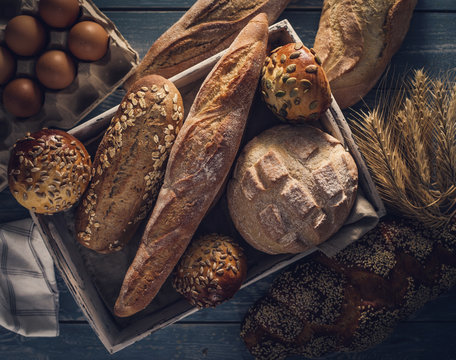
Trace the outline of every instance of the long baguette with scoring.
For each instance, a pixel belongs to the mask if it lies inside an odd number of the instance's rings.
[[[151,209],[158,194],[159,188],[164,175],[166,163],[171,147],[183,121],[183,107],[181,95],[173,83],[160,76],[150,75],[136,82],[124,97],[99,146],[93,163],[94,173],[92,180],[77,209],[75,225],[77,240],[83,245],[100,253],[109,253],[121,250],[133,235],[140,222]]]
[[[169,158],[164,181],[151,216],[148,222],[136,255],[125,276],[114,310],[116,315],[122,317],[130,316],[146,307],[156,295],[184,252],[196,230],[224,182],[233,163],[239,147],[263,63],[265,59],[268,34],[267,16],[263,13],[258,15],[249,22],[204,81],[189,112],[187,119],[177,137]]]
[[[266,13],[270,25],[274,22],[286,7],[291,0],[198,0],[179,20],[155,41],[131,77],[124,83],[126,89],[135,81],[145,75],[155,73],[168,78],[228,48],[236,36],[253,17],[262,12]]]

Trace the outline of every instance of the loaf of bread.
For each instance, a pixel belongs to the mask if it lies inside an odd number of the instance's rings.
[[[236,36],[253,17],[261,12],[265,12],[271,25],[286,7],[290,0],[197,0],[193,6],[171,27],[155,41],[130,78],[125,82],[126,89],[136,80],[148,74],[159,74],[168,78],[228,48]]]
[[[314,48],[322,61],[323,67],[329,80],[332,92],[340,107],[346,108],[355,104],[375,85],[393,56],[399,48],[408,30],[410,22],[417,0],[389,0],[373,1],[351,0],[325,0],[317,34],[315,39]]]
[[[325,241],[343,225],[350,212],[356,197],[358,173],[354,160],[337,139],[315,127],[304,126],[281,125],[269,129],[261,133],[246,145],[237,161],[233,176],[228,185],[227,196],[230,215],[237,229],[246,241],[255,248],[268,254],[297,253],[307,250]]]
[[[73,136],[63,131],[55,129],[43,129],[31,134],[29,133],[24,137],[16,142],[11,151],[8,168],[8,180],[10,191],[18,202],[23,206],[37,213],[50,214],[69,209],[78,201],[88,186],[92,172],[92,164],[90,156],[82,143]]]
[[[293,354],[299,354],[311,358],[320,357],[333,352],[350,351],[361,351],[380,343],[390,334],[399,321],[406,319],[430,300],[456,285],[456,224],[452,222],[449,228],[442,231],[426,229],[422,224],[401,218],[382,220],[377,227],[331,259],[319,253],[311,259],[307,259],[283,273],[275,279],[267,295],[258,301],[247,313],[242,326],[241,335],[250,352],[258,359],[282,359]]]
[[[213,233],[205,235],[193,240],[182,257],[176,269],[173,281],[174,288],[188,300],[191,304],[200,308],[210,307],[214,307],[231,298],[238,291],[246,277],[247,271],[247,261],[242,248],[231,238],[227,236]]]
[[[301,43],[289,43],[273,50],[271,54],[266,59],[262,73],[261,82],[263,98],[268,107],[282,120],[291,123],[303,123],[319,119],[322,114],[329,108],[332,98],[329,84],[319,58],[313,49],[309,49]]]
[[[138,80],[126,94],[119,107],[97,150],[93,164],[94,172],[92,180],[77,209],[75,225],[77,239],[82,245],[101,253],[108,253],[120,250],[131,238],[140,222],[152,208],[162,181],[169,152],[183,121],[183,107],[181,95],[174,84],[160,76],[151,75]]]
[[[119,316],[129,316],[145,308],[153,299],[181,257],[200,223],[224,182],[232,165],[238,150],[265,57],[268,37],[268,26],[266,14],[261,13],[249,22],[205,79],[197,95],[181,130],[171,151],[164,182],[133,262],[127,272],[115,306],[115,314]]]

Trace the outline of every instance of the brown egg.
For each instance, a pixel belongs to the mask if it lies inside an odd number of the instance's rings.
[[[37,213],[50,214],[68,209],[77,201],[86,189],[91,177],[91,158],[84,146],[77,138],[63,131],[55,129],[42,129],[32,134],[28,133],[25,137],[17,141],[11,150],[8,168],[8,182],[11,193],[21,205]]]
[[[43,102],[43,94],[38,84],[33,80],[26,78],[18,78],[7,84],[3,92],[3,105],[8,112],[17,117],[29,117],[37,114],[41,109]]]
[[[5,41],[9,48],[15,53],[22,56],[31,56],[36,54],[44,48],[46,40],[46,32],[43,26],[39,20],[32,16],[26,15],[20,15],[11,19],[7,24],[5,35]]]
[[[65,88],[71,84],[75,78],[76,72],[75,66],[73,61],[69,55],[63,51],[59,50],[50,50],[41,55],[37,61],[36,66],[36,76],[41,83],[48,88],[57,90]]]
[[[0,84],[2,85],[8,82],[10,78],[14,75],[16,67],[15,59],[11,53],[7,48],[0,46]]]
[[[58,28],[65,28],[70,26],[74,24],[77,19],[79,15],[79,4],[78,0],[39,0],[39,13],[44,22],[53,27]]]
[[[92,21],[82,21],[73,26],[69,32],[68,43],[68,47],[74,56],[81,60],[90,61],[95,61],[101,59],[106,54],[108,47],[109,35],[103,27],[97,23]]]

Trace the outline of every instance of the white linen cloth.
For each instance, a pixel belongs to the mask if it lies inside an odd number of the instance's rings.
[[[33,221],[29,218],[8,223],[0,224],[0,325],[9,330],[24,336],[38,336],[47,337],[58,336],[59,330],[58,315],[59,301],[53,261]]]

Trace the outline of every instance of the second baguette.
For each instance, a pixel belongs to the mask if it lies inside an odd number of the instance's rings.
[[[254,16],[260,13],[266,13],[270,24],[272,24],[287,6],[290,0],[197,0],[191,8],[172,26],[155,41],[131,77],[123,85],[127,88],[135,81],[147,74],[159,74],[168,78],[216,54],[230,46],[237,35]]]
[[[171,152],[165,175],[165,179],[152,214],[148,222],[135,258],[127,272],[115,305],[115,314],[122,317],[129,316],[145,308],[153,299],[181,257],[200,223],[227,177],[238,150],[263,63],[265,59],[268,34],[268,25],[267,16],[263,13],[258,15],[249,22],[204,81],[189,112],[187,119],[177,137]]]

